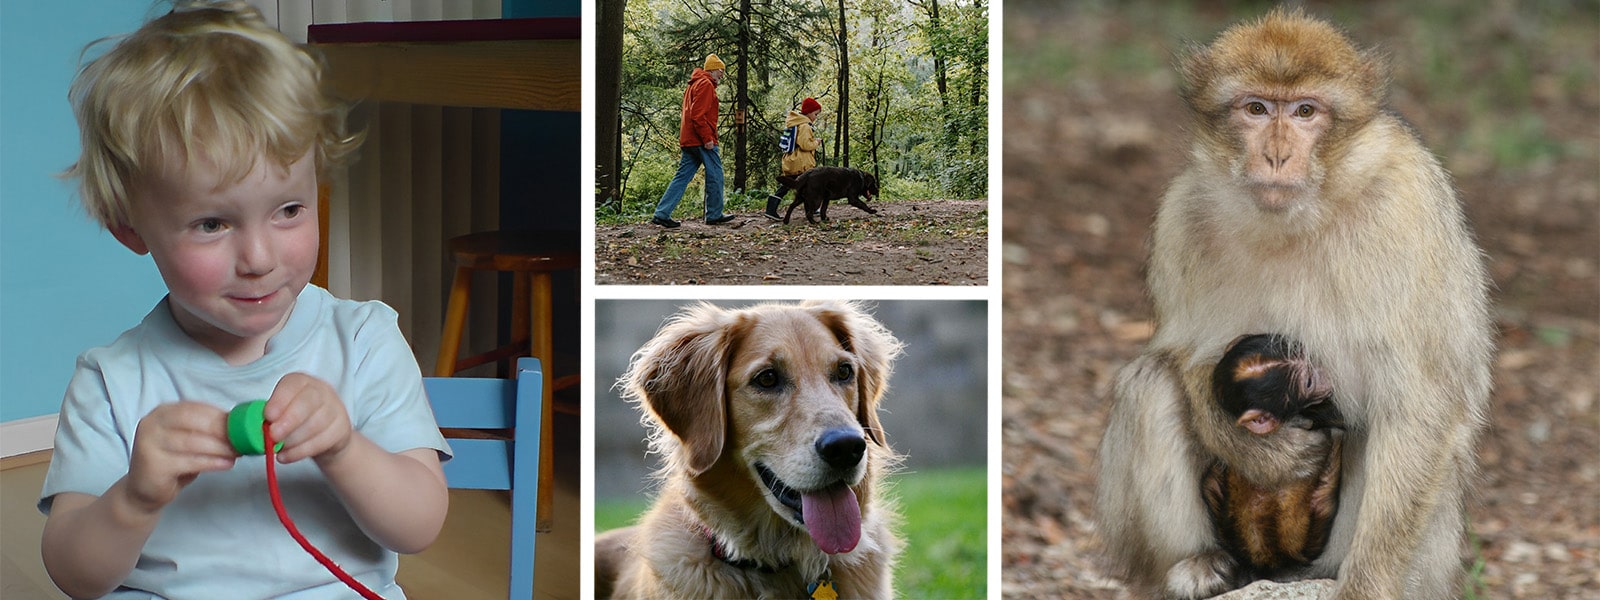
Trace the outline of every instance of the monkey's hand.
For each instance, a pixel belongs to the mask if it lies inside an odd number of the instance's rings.
[[[1233,589],[1237,566],[1234,560],[1223,550],[1214,550],[1187,558],[1177,563],[1167,571],[1165,583],[1165,592],[1168,599],[1197,600],[1214,596]]]

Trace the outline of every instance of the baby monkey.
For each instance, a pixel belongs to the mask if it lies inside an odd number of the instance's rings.
[[[1300,463],[1287,482],[1253,482],[1218,460],[1208,469],[1202,482],[1202,493],[1224,549],[1238,562],[1240,582],[1285,576],[1310,565],[1323,551],[1336,513],[1343,420],[1333,400],[1332,388],[1323,373],[1307,359],[1297,343],[1277,335],[1244,335],[1233,341],[1213,371],[1213,388],[1219,405],[1242,428],[1257,436],[1288,436],[1281,439],[1293,440]]]

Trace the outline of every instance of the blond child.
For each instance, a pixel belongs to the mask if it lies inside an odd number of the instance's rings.
[[[317,64],[243,2],[183,4],[122,39],[80,71],[69,93],[81,131],[82,155],[69,172],[89,213],[129,250],[152,257],[170,293],[141,322],[109,344],[82,353],[64,399],[52,460],[38,505],[48,516],[42,542],[43,561],[56,585],[73,597],[158,598],[345,598],[353,593],[300,549],[276,520],[266,489],[262,457],[236,457],[226,435],[227,410],[239,403],[264,397],[273,438],[283,441],[278,478],[287,505],[302,533],[364,585],[391,599],[405,597],[394,581],[399,552],[419,552],[436,538],[448,507],[440,461],[449,457],[424,395],[419,369],[389,307],[379,303],[342,300],[309,283],[318,251],[318,178],[360,141],[343,133],[339,112],[319,91]]]

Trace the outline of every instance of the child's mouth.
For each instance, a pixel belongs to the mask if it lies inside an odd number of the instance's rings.
[[[231,296],[231,299],[237,302],[247,304],[254,304],[258,305],[266,302],[275,296],[277,292],[272,292],[265,295],[257,297]]]

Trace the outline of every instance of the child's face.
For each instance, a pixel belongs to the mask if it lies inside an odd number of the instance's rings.
[[[316,263],[319,240],[316,211],[317,189],[313,154],[309,152],[285,171],[271,161],[259,160],[243,181],[218,185],[219,175],[211,165],[197,164],[185,169],[171,167],[133,187],[132,225],[112,232],[134,252],[151,254],[169,290],[173,315],[185,332],[235,365],[261,357],[267,341],[283,326],[301,289],[309,282]]]

